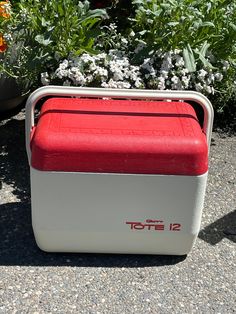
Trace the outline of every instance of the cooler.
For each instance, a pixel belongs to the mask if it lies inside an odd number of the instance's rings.
[[[29,97],[26,107],[26,144],[30,167],[32,212],[32,221],[35,238],[38,245],[42,250],[50,252],[136,253],[141,254],[161,254],[184,255],[190,251],[199,232],[207,180],[209,151],[213,117],[212,106],[207,98],[196,92],[141,90],[126,90],[47,86],[37,90]],[[42,98],[44,102],[36,126],[34,120],[34,107]],[[203,108],[204,120],[201,126],[191,102]]]

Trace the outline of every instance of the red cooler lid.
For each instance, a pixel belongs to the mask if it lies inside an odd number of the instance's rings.
[[[73,98],[51,98],[44,103],[38,123],[32,135],[31,145],[32,153],[31,166],[42,171],[90,172],[109,173],[125,173],[183,175],[200,175],[206,172],[208,168],[208,158],[206,137],[203,133],[194,110],[187,102],[169,102],[134,100],[77,99]]]

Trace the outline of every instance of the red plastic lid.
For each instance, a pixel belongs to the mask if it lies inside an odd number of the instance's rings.
[[[181,175],[199,175],[205,173],[208,169],[208,158],[206,138],[202,131],[193,108],[188,103],[180,102],[166,102],[134,100],[118,100],[58,98],[51,98],[44,103],[37,126],[32,135],[31,145],[32,153],[32,167],[44,171],[88,172],[111,173],[131,173]]]

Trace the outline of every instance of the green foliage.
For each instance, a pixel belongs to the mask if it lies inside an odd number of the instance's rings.
[[[205,50],[209,48],[213,51],[216,58],[221,59],[236,58],[236,2],[231,0],[210,0],[206,1],[192,0],[132,0],[135,7],[136,14],[133,20],[133,28],[137,34],[137,38],[146,42],[148,47],[158,49],[162,48],[165,52],[174,49],[187,49],[185,53],[187,58],[192,58],[189,48],[191,45],[191,49],[199,49],[205,44]]]
[[[194,0],[131,0],[135,9],[135,16],[132,20],[132,28],[136,35],[134,40],[141,43],[145,46],[135,57],[136,62],[152,56],[154,52],[162,49],[163,53],[176,49],[182,50],[183,55],[186,67],[191,74],[202,69],[209,71],[218,69],[218,71],[224,73],[224,80],[219,83],[215,84],[216,89],[214,99],[217,108],[222,111],[225,105],[229,103],[230,99],[235,99],[236,79],[236,2],[231,0],[210,0],[206,1]],[[229,68],[225,69],[224,62],[227,62]]]
[[[71,53],[76,54],[80,54],[84,52],[95,53],[94,44],[95,39],[100,33],[99,23],[107,17],[106,10],[100,9],[90,10],[88,1],[81,2],[74,0],[52,0],[48,1],[32,0],[21,0],[18,4],[13,7],[13,12],[10,27],[14,37],[11,48],[9,44],[8,54],[12,55],[12,47],[14,50],[16,41],[18,53],[17,53],[14,64],[11,68],[12,73],[17,76],[26,76],[30,85],[36,84],[41,72],[45,72],[49,67],[54,67],[57,61],[66,57]]]
[[[32,40],[41,45],[39,46],[48,46],[48,50],[52,53],[52,50],[60,54],[60,56],[65,56],[70,52],[74,52],[79,53],[92,50],[96,33],[99,33],[99,28],[95,27],[101,20],[101,19],[106,17],[106,13],[103,9],[90,10],[88,1],[83,2],[70,0],[57,0],[45,1],[45,2],[37,0],[22,0],[19,4],[20,11],[16,16],[18,30],[26,30],[28,37],[23,34],[25,42],[31,44]],[[24,18],[22,20],[22,13],[24,14]]]

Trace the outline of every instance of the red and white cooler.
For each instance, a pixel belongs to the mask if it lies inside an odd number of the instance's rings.
[[[26,107],[26,142],[31,174],[32,222],[37,244],[42,250],[52,252],[85,252],[118,253],[163,254],[184,255],[190,251],[199,232],[207,179],[209,150],[213,119],[213,110],[208,98],[196,92],[140,90],[128,90],[48,86],[38,89],[29,97]],[[189,104],[193,102],[202,107],[204,112],[204,125],[200,125],[194,108]],[[34,109],[38,101],[45,99],[36,127],[34,123]]]

